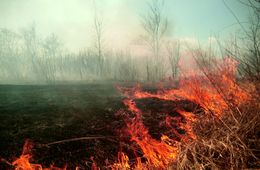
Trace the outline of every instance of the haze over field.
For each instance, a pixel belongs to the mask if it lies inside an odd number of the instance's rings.
[[[94,33],[93,23],[95,12],[94,1],[90,0],[4,0],[0,0],[0,27],[16,30],[20,30],[30,25],[35,24],[37,31],[44,36],[53,33],[57,35],[68,48],[75,51],[93,44],[93,31]],[[182,0],[166,0],[163,13],[168,18],[169,24],[169,28],[166,36],[169,38],[180,38],[192,41],[206,42],[211,37],[219,34],[226,36],[231,32],[236,31],[239,25],[229,26],[237,22],[230,12],[225,6],[222,0],[200,0],[196,1]],[[106,46],[110,48],[119,49],[129,48],[129,45],[140,44],[140,36],[143,32],[140,22],[140,18],[148,12],[147,1],[143,0],[98,0],[95,2],[98,15],[102,18],[104,25],[104,30]],[[236,0],[230,0],[226,2],[241,21],[247,21],[249,9]]]
[[[254,22],[255,10],[249,5],[237,0],[210,0],[186,1],[170,0],[93,0],[0,0],[0,60],[0,83],[52,83],[68,81],[79,81],[83,82],[96,80],[158,81],[170,77],[177,80],[179,73],[178,68],[181,60],[185,61],[183,67],[195,67],[191,60],[196,56],[201,56],[198,51],[217,58],[233,55],[222,47],[233,49],[242,43],[249,43],[244,40],[233,43],[250,34],[245,33],[252,28],[250,24]]]

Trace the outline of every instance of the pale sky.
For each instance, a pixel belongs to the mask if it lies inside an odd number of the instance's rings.
[[[34,23],[37,31],[42,37],[52,33],[56,34],[62,41],[68,49],[76,50],[91,46],[94,40],[93,27],[94,9],[93,0],[0,0],[0,27],[19,31],[24,28],[28,27]],[[237,22],[230,12],[224,5],[222,0],[165,0],[165,4],[164,13],[170,23],[170,31],[167,38],[177,38],[206,41],[213,35],[218,34],[221,36],[226,36],[230,33],[236,30],[239,26],[233,26],[223,29],[232,24]],[[142,28],[140,22],[140,16],[145,15],[148,9],[147,4],[148,0],[96,0],[97,7],[98,11],[103,18],[105,43],[107,47],[118,49],[126,48],[137,42],[142,32]],[[225,0],[228,5],[242,22],[248,20],[248,9],[236,0]]]

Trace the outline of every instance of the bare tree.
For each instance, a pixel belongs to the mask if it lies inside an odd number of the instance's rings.
[[[260,80],[260,2],[256,0],[238,1],[245,5],[250,9],[251,14],[248,22],[249,26],[247,27],[242,24],[239,19],[232,10],[225,2],[224,0],[223,1],[224,3],[233,15],[237,21],[239,25],[240,25],[243,32],[243,37],[235,37],[233,41],[229,42],[232,48],[228,47],[230,48],[223,47],[227,53],[228,54],[236,59],[240,62],[239,69],[240,73],[245,77]],[[237,40],[241,40],[240,42]]]
[[[100,76],[102,76],[104,68],[104,62],[103,41],[103,22],[99,15],[98,14],[96,5],[95,0],[93,1],[95,10],[94,22],[95,36],[95,47],[97,51],[97,66],[97,74]]]
[[[148,73],[154,76],[150,78],[154,79],[152,80],[157,80],[163,78],[163,73],[164,73],[162,65],[162,57],[161,53],[162,39],[166,32],[168,24],[167,18],[163,16],[163,12],[164,0],[152,0],[152,1],[148,3],[149,10],[147,14],[147,15],[142,18],[142,26],[145,31],[146,35],[144,37],[149,47],[151,48],[152,52],[152,59],[150,63],[147,67],[150,70],[146,72]],[[146,76],[149,77],[151,76]]]
[[[178,72],[178,66],[180,58],[180,42],[178,41],[174,41],[176,42],[168,42],[167,46],[166,47],[167,51],[167,55],[169,62],[171,70],[172,78],[175,79],[176,79]]]
[[[60,50],[61,44],[59,41],[57,36],[53,34],[50,35],[50,36],[46,38],[44,42],[42,43],[43,51],[43,61],[41,67],[45,74],[47,83],[54,83],[56,79],[57,69],[57,63],[58,59],[60,56]]]
[[[24,50],[25,54],[24,54],[26,59],[27,57],[30,62],[28,63],[29,69],[28,67],[29,72],[34,76],[32,77],[36,80],[39,80],[41,73],[41,69],[39,66],[39,52],[38,54],[39,48],[39,40],[36,33],[36,29],[34,24],[29,27],[25,29],[22,31],[22,35],[24,42],[25,49]]]
[[[20,36],[16,33],[7,29],[0,29],[0,75],[1,79],[10,80],[10,79],[17,80],[23,78],[21,73],[23,72],[23,66],[22,66],[17,63],[21,62],[21,51],[20,40]]]
[[[137,63],[133,57],[131,56],[130,52],[126,51],[127,52],[120,52],[116,54],[115,63],[113,66],[114,66],[114,79],[119,80],[130,81],[134,81],[138,79],[138,74]]]
[[[145,59],[145,65],[146,75],[146,79],[148,82],[151,81],[151,69],[152,71],[151,67],[150,63],[151,65],[151,63],[148,56],[146,56]]]

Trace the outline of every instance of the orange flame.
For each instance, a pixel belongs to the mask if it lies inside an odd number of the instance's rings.
[[[176,112],[180,114],[184,121],[178,118],[167,115],[165,119],[165,125],[169,128],[171,128],[173,133],[179,137],[180,141],[173,140],[167,136],[162,134],[160,140],[153,139],[143,122],[143,112],[136,106],[135,99],[154,98],[173,101],[186,100],[193,102],[203,109],[204,113],[213,115],[219,117],[221,117],[224,112],[234,106],[238,106],[250,98],[249,93],[240,88],[235,79],[236,68],[238,63],[230,58],[226,58],[216,62],[213,68],[207,68],[201,67],[200,72],[192,70],[187,71],[183,70],[183,74],[180,78],[179,84],[179,88],[163,89],[155,93],[146,92],[141,89],[140,85],[130,88],[118,87],[118,90],[126,96],[126,98],[123,102],[126,107],[134,114],[134,118],[128,118],[126,121],[127,131],[131,137],[131,141],[135,142],[140,148],[146,161],[142,162],[140,157],[136,158],[134,166],[130,166],[128,156],[121,152],[118,155],[118,161],[109,167],[114,170],[125,169],[142,169],[157,168],[166,169],[169,165],[175,161],[179,151],[177,147],[178,142],[188,142],[197,138],[193,131],[193,123],[199,120],[198,118],[194,113],[185,111],[183,108],[176,108]],[[24,146],[22,155],[12,163],[16,170],[43,170],[42,166],[38,164],[29,163],[32,157],[31,152],[32,147],[31,143],[27,141]],[[171,126],[174,124],[186,131],[185,134],[180,134]],[[62,168],[49,167],[51,168],[45,168],[44,170],[62,170]],[[99,169],[93,159],[92,169]]]
[[[135,113],[135,118],[127,122],[127,128],[132,140],[138,144],[142,151],[144,156],[147,160],[146,164],[152,167],[166,168],[174,161],[178,154],[178,149],[175,145],[177,142],[162,134],[161,141],[156,140],[151,137],[147,129],[142,122],[142,111],[136,107],[135,99],[156,98],[163,100],[177,101],[178,100],[187,100],[195,103],[203,109],[205,113],[209,113],[215,116],[220,117],[226,110],[230,109],[230,106],[237,106],[250,98],[249,93],[241,89],[235,81],[235,77],[237,62],[230,58],[226,58],[216,62],[214,68],[201,68],[201,71],[196,70],[186,71],[180,79],[179,85],[179,89],[162,90],[155,93],[151,93],[144,91],[142,91],[139,85],[133,88],[123,88],[119,87],[119,90],[128,98],[123,101],[126,107],[133,113]],[[167,116],[165,122],[166,122],[166,126],[171,127],[174,122],[177,126],[185,130],[186,134],[180,134],[172,127],[172,132],[182,139],[180,140],[186,142],[196,139],[196,136],[193,132],[193,123],[197,121],[198,118],[191,112],[187,112],[181,109],[176,108],[176,111],[184,118],[185,122],[180,121],[178,118]],[[165,139],[166,139],[172,142],[166,142]],[[139,169],[142,164],[139,163]]]
[[[136,121],[136,119],[133,119],[132,122],[128,123],[127,125],[129,134],[131,135],[131,140],[137,143],[140,147],[141,148],[145,158],[147,159],[147,163],[151,166],[157,167],[164,168],[176,158],[177,153],[177,149],[172,141],[170,143],[168,137],[164,136],[161,137],[161,141],[158,141],[152,138],[149,134],[147,129],[146,129],[141,121]]]

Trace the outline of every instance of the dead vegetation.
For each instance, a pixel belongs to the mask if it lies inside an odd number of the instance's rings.
[[[177,169],[252,169],[260,168],[260,147],[260,108],[259,101],[257,101],[258,95],[255,95],[255,98],[240,108],[234,108],[234,110],[226,112],[220,119],[213,116],[202,117],[200,121],[196,123],[193,128],[197,138],[189,144],[179,144],[180,151],[177,160]]]

